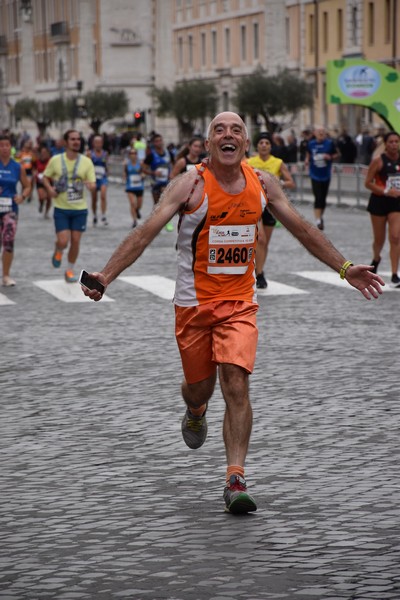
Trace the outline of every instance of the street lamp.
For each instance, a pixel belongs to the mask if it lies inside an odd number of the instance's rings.
[[[33,10],[31,0],[20,0],[20,11],[23,22],[30,23],[32,22],[32,18]]]

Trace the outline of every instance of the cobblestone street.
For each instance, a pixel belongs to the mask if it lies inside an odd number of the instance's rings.
[[[54,235],[53,222],[42,219],[35,201],[21,207],[12,275],[18,281],[15,288],[0,288],[2,364],[0,371],[1,424],[0,505],[0,600],[400,600],[400,467],[399,444],[400,408],[397,388],[400,368],[397,355],[400,290],[386,290],[378,300],[369,302],[310,255],[281,227],[272,236],[267,266],[268,291],[259,295],[259,343],[256,368],[250,382],[254,424],[246,471],[249,490],[257,502],[258,512],[242,518],[225,513],[222,497],[225,477],[225,458],[222,438],[223,398],[218,390],[209,404],[209,436],[203,448],[192,452],[183,442],[179,425],[185,409],[180,395],[181,365],[174,337],[173,304],[157,292],[157,283],[175,276],[175,234],[163,230],[135,265],[129,268],[107,291],[110,301],[94,303],[85,299],[77,284],[63,284],[63,269],[55,270],[51,264]],[[82,240],[79,269],[99,270],[130,228],[128,202],[122,187],[114,183],[109,189],[109,228],[92,227],[91,218]],[[326,234],[351,261],[369,264],[372,257],[369,215],[359,208],[330,206],[326,213]],[[387,245],[380,268],[388,283],[390,270]],[[311,204],[298,204],[299,211],[311,218]],[[63,300],[42,284],[54,282]],[[146,190],[144,214],[151,210],[151,196]],[[156,291],[149,291],[149,275]]]

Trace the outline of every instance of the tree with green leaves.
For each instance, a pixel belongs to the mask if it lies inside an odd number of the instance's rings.
[[[70,117],[70,109],[68,103],[60,97],[53,100],[41,102],[36,100],[35,98],[24,97],[16,101],[16,102],[13,108],[14,118],[18,121],[24,118],[31,120],[35,122],[41,135],[45,133],[46,128],[52,123],[60,123],[66,120]]]
[[[84,97],[84,110],[90,125],[96,134],[98,133],[101,125],[104,121],[117,117],[123,116],[129,111],[129,101],[125,90],[108,92],[100,90],[93,91],[87,92]]]
[[[241,79],[236,88],[235,103],[240,114],[248,114],[255,118],[261,116],[264,120],[266,129],[272,133],[274,129],[274,119],[279,118],[289,118],[289,126],[301,109],[311,107],[313,103],[313,86],[291,72],[287,68],[274,75],[267,75],[264,69],[258,68],[254,73]]]
[[[176,84],[172,90],[165,87],[161,88],[155,88],[152,92],[153,98],[155,99],[157,115],[161,117],[166,116],[175,117],[178,123],[180,141],[189,140],[193,135],[198,120],[202,121],[203,127],[206,117],[215,115],[217,110],[218,96],[215,84],[195,79],[194,81],[184,81]]]

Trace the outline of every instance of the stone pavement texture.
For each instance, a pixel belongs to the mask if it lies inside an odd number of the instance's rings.
[[[0,426],[0,599],[5,600],[158,600],[398,600],[400,596],[400,468],[398,435],[400,426],[398,336],[400,292],[385,293],[378,301],[368,302],[358,292],[303,278],[298,272],[325,269],[281,227],[274,232],[268,262],[267,277],[308,292],[302,295],[260,296],[259,319],[260,341],[256,368],[250,382],[255,421],[246,472],[249,488],[259,504],[257,513],[239,518],[223,512],[225,462],[221,431],[224,403],[218,390],[210,403],[208,440],[200,450],[190,451],[181,440],[180,422],[184,409],[180,394],[181,367],[173,333],[173,308],[171,303],[119,279],[108,290],[114,302],[63,303],[36,286],[35,281],[63,276],[52,268],[53,224],[39,217],[36,202],[21,208],[13,274],[18,284],[14,289],[0,289],[14,304],[0,305],[2,364],[0,370],[1,421]],[[80,268],[99,269],[130,228],[127,200],[120,185],[110,187],[110,228],[89,228],[82,241]],[[368,215],[361,209],[330,207],[326,214],[326,235],[353,261],[370,263],[371,237]],[[175,234],[162,231],[138,262],[125,272],[130,275],[175,275]],[[389,270],[388,251],[385,247],[381,271]],[[300,204],[298,209],[310,218],[310,204]],[[149,192],[145,192],[145,214],[152,207]]]

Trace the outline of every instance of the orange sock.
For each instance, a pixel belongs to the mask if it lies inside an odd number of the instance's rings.
[[[196,409],[189,407],[189,409],[190,413],[194,416],[202,416],[204,413],[207,407],[207,404],[203,404],[203,405]]]
[[[228,484],[231,475],[238,475],[244,478],[244,474],[245,472],[244,467],[236,465],[229,465],[227,468],[226,476],[226,480]]]

